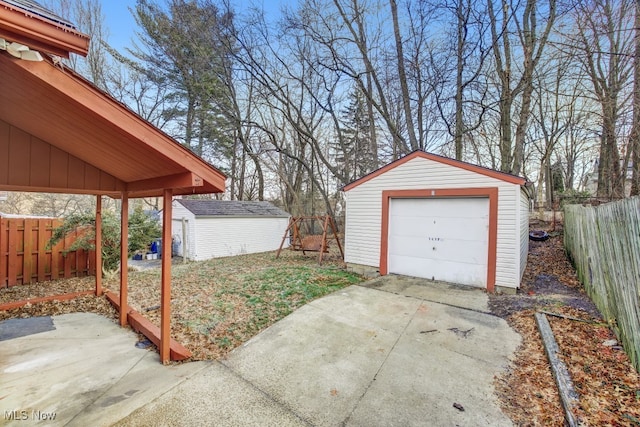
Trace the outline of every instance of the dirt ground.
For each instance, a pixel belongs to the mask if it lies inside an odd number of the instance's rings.
[[[561,224],[557,224],[554,230],[549,223],[537,222],[530,228],[548,231],[551,237],[544,242],[530,241],[528,263],[519,292],[514,295],[498,294],[490,296],[490,307],[494,313],[506,319],[523,337],[523,344],[516,354],[512,368],[507,374],[496,379],[496,386],[502,402],[502,408],[518,426],[565,426],[564,415],[558,393],[534,318],[536,310],[584,320],[584,322],[553,316],[547,316],[561,351],[560,358],[566,363],[579,398],[579,404],[573,413],[583,426],[631,426],[640,425],[640,378],[611,330],[585,292],[565,254]]]

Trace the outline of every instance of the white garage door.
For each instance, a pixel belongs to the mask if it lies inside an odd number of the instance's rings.
[[[474,286],[486,287],[487,272],[489,214],[489,198],[399,198],[390,200],[389,213],[389,227],[387,260],[388,272]]]

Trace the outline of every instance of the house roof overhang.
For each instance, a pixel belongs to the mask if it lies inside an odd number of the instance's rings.
[[[76,29],[73,25],[63,19],[56,16],[35,4],[24,0],[0,0],[0,38],[28,46],[33,49],[63,57],[69,58],[71,52],[86,56],[88,51],[90,38]]]
[[[198,194],[224,192],[226,177],[222,173],[70,69],[56,65],[49,57],[40,62],[23,61],[0,50],[0,73],[3,77],[3,85],[0,93],[0,190],[100,194],[118,197],[124,191],[131,197],[161,196],[164,189],[172,189],[174,194]]]
[[[422,158],[477,173],[517,185],[524,186],[528,181],[524,178],[476,165],[427,152],[420,150],[416,150],[405,156],[378,169],[343,187],[343,191],[348,191],[374,178],[407,162],[416,158]]]

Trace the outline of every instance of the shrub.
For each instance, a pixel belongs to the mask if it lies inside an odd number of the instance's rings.
[[[90,250],[95,250],[95,215],[91,213],[72,214],[65,218],[63,224],[53,230],[52,236],[48,243],[49,248],[54,245],[75,230],[83,230],[72,244],[66,249],[65,253],[79,249]],[[129,221],[129,242],[128,255],[130,256],[137,251],[145,250],[151,242],[161,236],[161,229],[157,220],[147,214],[140,208],[136,208],[130,216]],[[102,215],[102,249],[103,271],[114,271],[118,269],[120,258],[120,217],[111,212],[105,211]]]

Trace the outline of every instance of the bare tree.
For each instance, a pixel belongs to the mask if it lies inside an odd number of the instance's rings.
[[[634,0],[634,26],[635,30],[634,39],[634,43],[635,51],[633,59],[634,80],[633,95],[633,114],[632,129],[630,139],[630,146],[632,161],[632,172],[630,194],[632,196],[640,195],[640,0]]]
[[[76,25],[79,31],[89,35],[91,39],[87,56],[83,57],[73,54],[69,60],[65,60],[66,64],[81,74],[103,90],[107,90],[106,74],[110,66],[108,53],[104,47],[110,33],[104,23],[105,19],[100,0],[61,0],[53,1],[49,0],[45,3],[48,8]]]
[[[632,26],[633,6],[632,0],[597,0],[580,2],[575,9],[576,13],[575,21],[576,25],[575,44],[581,51],[579,58],[590,80],[592,94],[600,105],[601,113],[601,137],[598,167],[598,186],[597,193],[599,197],[614,198],[624,197],[624,175],[627,171],[621,168],[619,144],[619,129],[622,107],[625,101],[625,88],[629,84],[632,71],[631,62],[631,49],[634,33],[628,29]]]
[[[500,94],[499,108],[500,120],[500,140],[501,170],[515,174],[521,174],[523,164],[525,136],[531,113],[531,101],[534,88],[533,75],[541,59],[556,17],[556,0],[550,0],[544,9],[540,10],[538,0],[526,0],[520,9],[509,0],[500,0],[501,15],[496,15],[493,0],[487,0],[490,23],[496,72],[500,80],[499,90]],[[520,106],[517,116],[517,123],[514,142],[512,131],[513,111],[514,103],[518,97]],[[513,32],[516,34],[520,50],[516,56],[516,47],[512,45]],[[512,67],[514,59],[521,59],[516,68]],[[543,22],[541,34],[538,20],[542,18]],[[518,67],[521,71],[519,78],[515,77]]]

